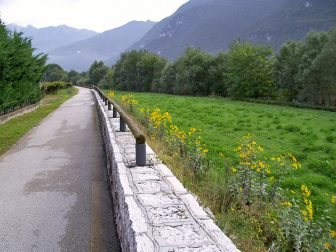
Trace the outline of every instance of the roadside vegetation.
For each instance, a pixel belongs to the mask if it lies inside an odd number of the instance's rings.
[[[94,83],[105,89],[118,90],[116,97],[143,126],[149,137],[150,144],[188,188],[200,197],[202,202],[214,212],[221,227],[243,251],[335,251],[336,223],[336,117],[334,112],[302,109],[306,107],[324,110],[336,111],[336,71],[332,66],[336,64],[336,29],[326,32],[309,32],[304,42],[290,41],[284,43],[278,54],[270,48],[238,40],[233,42],[227,52],[222,52],[214,56],[195,48],[189,48],[173,63],[159,56],[143,50],[126,52],[107,74]],[[262,103],[278,104],[283,106],[266,105]],[[159,94],[143,92],[167,93]]]
[[[45,64],[47,57],[41,54],[34,55],[34,49],[31,44],[31,40],[22,36],[22,33],[12,32],[14,33],[8,31],[0,18],[0,114],[6,113],[17,108],[38,102],[43,96],[42,92],[40,90],[39,82],[44,71]]]
[[[272,251],[292,251],[295,247],[301,251],[327,251],[335,248],[334,233],[336,210],[335,200],[336,190],[335,182],[336,166],[336,133],[335,128],[336,118],[333,112],[320,111],[234,101],[229,99],[193,97],[146,93],[115,92],[115,98],[128,109],[146,129],[152,145],[163,160],[171,166],[174,172],[185,185],[200,197],[203,203],[215,213],[218,223],[243,251],[263,251],[270,247]],[[114,96],[114,92],[110,92],[110,96]]]
[[[60,106],[60,105],[73,96],[79,91],[75,88],[69,88],[67,89],[61,89],[56,92],[52,94],[47,95],[40,101],[41,103],[40,107],[34,111],[23,115],[16,118],[12,119],[4,124],[0,125],[0,155],[4,153],[16,142],[25,134],[31,129],[36,126],[49,114]]]

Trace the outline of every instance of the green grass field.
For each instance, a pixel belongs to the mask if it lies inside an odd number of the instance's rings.
[[[326,206],[331,206],[331,195],[336,193],[336,113],[323,111],[250,103],[217,98],[190,97],[148,93],[132,93],[139,102],[139,107],[150,108],[159,108],[163,111],[167,111],[171,114],[175,124],[184,129],[194,127],[202,129],[201,134],[209,148],[209,154],[213,160],[220,160],[218,153],[222,152],[231,159],[235,159],[236,155],[233,150],[238,144],[240,138],[249,132],[254,134],[257,142],[264,147],[266,155],[278,155],[285,152],[289,152],[296,156],[302,164],[302,168],[290,174],[284,181],[284,186],[293,189],[299,189],[302,183],[308,185],[312,190],[312,194],[315,205],[322,209]],[[117,97],[128,92],[116,92]],[[331,216],[336,216],[335,208]]]
[[[0,125],[0,155],[7,151],[14,143],[32,128],[38,125],[41,121],[44,118],[50,113],[56,109],[64,102],[70,98],[78,92],[78,89],[73,88],[69,89],[65,89],[59,90],[56,94],[48,95],[42,99],[40,107],[34,111],[13,119],[4,124]]]

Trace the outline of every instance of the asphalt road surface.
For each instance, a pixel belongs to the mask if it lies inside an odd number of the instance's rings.
[[[103,145],[93,98],[89,90],[85,89],[80,89],[79,93],[51,114],[21,139],[6,153],[0,157],[0,251],[11,251],[15,252],[28,251],[120,251],[116,232],[107,180]]]

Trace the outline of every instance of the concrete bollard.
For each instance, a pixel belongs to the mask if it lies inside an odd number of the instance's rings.
[[[112,107],[110,102],[108,102],[108,110],[111,110]]]
[[[126,132],[126,124],[122,117],[120,117],[120,132]]]
[[[115,107],[113,107],[113,118],[117,118],[117,111]]]
[[[140,144],[136,143],[135,148],[136,148],[135,152],[136,150],[136,165],[141,166],[145,166],[146,164],[146,144],[144,143],[145,144]]]

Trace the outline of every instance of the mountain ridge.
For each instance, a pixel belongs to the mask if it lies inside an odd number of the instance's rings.
[[[68,45],[54,49],[49,52],[49,62],[57,63],[67,70],[73,69],[81,71],[83,70],[87,70],[94,60],[100,60],[104,61],[112,58],[116,58],[127,48],[142,37],[156,22],[149,21],[131,21],[124,25],[104,32],[96,35],[85,40],[78,41]]]
[[[40,52],[46,53],[51,50],[62,46],[82,40],[90,38],[90,37],[98,34],[97,32],[86,29],[79,29],[68,26],[67,25],[51,26],[41,28],[37,28],[31,25],[23,26],[18,25],[13,23],[6,25],[7,29],[14,31],[21,32],[27,37],[31,38],[32,40],[33,47],[37,48],[37,51]]]
[[[209,1],[199,0],[191,0],[182,6],[172,15],[157,23],[144,37],[129,48],[129,50],[134,49],[146,49],[152,52],[157,53],[170,59],[174,59],[180,55],[184,50],[186,46],[191,46],[198,47],[211,53],[216,53],[227,49],[231,41],[238,38],[243,30],[250,26],[250,24],[258,21],[272,13],[285,0],[257,0],[252,2],[248,0],[213,0]]]

